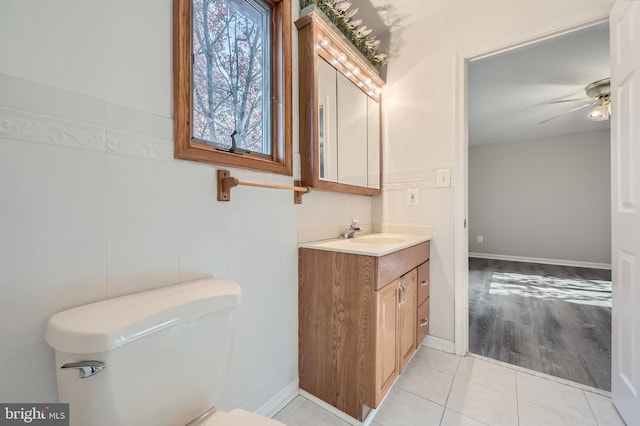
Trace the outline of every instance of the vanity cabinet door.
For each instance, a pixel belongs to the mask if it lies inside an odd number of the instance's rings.
[[[377,306],[376,355],[375,406],[376,408],[392,385],[399,374],[398,366],[398,352],[397,347],[398,333],[397,320],[401,278],[390,283],[376,293]]]
[[[401,278],[401,288],[399,304],[399,322],[398,326],[399,330],[399,351],[400,373],[402,372],[412,356],[416,348],[416,334],[415,336],[416,324],[417,294],[417,270],[415,269],[410,272]]]

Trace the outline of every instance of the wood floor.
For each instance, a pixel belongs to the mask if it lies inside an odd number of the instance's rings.
[[[469,258],[469,348],[470,352],[601,389],[610,391],[611,375],[611,272],[606,270]]]

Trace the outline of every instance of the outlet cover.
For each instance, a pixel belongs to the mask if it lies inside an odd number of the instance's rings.
[[[450,187],[450,176],[451,170],[449,169],[437,169],[436,183],[436,187]]]
[[[418,189],[412,188],[408,189],[407,188],[406,201],[407,206],[418,206],[419,202]]]

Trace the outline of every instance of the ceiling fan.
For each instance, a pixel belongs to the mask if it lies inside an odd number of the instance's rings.
[[[587,115],[590,120],[597,121],[604,121],[609,119],[611,114],[610,78],[606,78],[592,83],[585,87],[585,91],[588,98],[570,99],[561,100],[550,102],[552,104],[570,102],[588,102],[585,104],[574,108],[545,120],[538,123],[539,125],[569,113],[586,108],[593,107]]]

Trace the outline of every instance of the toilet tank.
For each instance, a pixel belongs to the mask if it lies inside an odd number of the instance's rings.
[[[226,386],[229,356],[231,348],[234,312],[241,299],[241,288],[233,281],[205,279],[102,301],[66,310],[51,317],[47,325],[45,340],[54,348],[59,400],[70,404],[70,426],[138,426],[142,425],[167,426],[184,425],[218,403]],[[77,363],[97,361],[96,365],[104,364],[104,368],[76,368]]]

